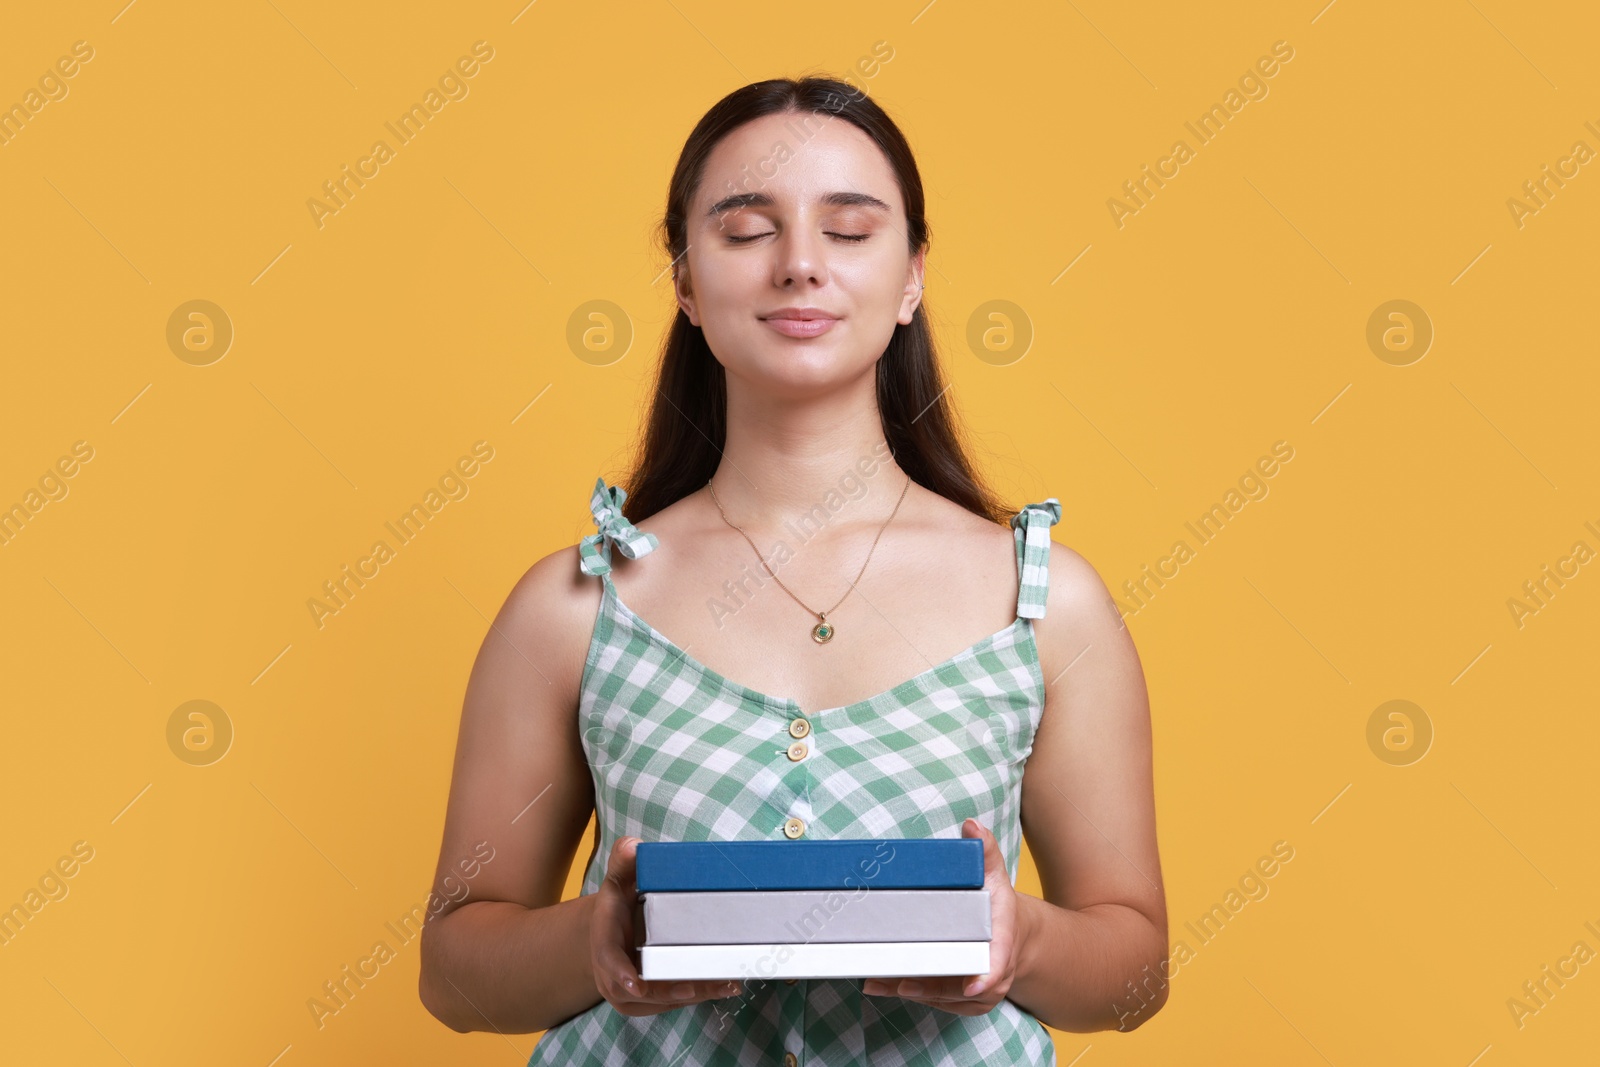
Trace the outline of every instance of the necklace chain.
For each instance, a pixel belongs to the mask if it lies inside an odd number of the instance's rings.
[[[826,616],[838,608],[854,589],[866,568],[882,534],[897,513],[911,483],[909,475],[894,508],[875,536],[861,567],[846,593],[829,609],[820,612],[809,607],[780,580],[762,555],[759,548],[746,532],[729,520],[718,499],[712,481],[707,481],[707,488],[724,522],[743,536],[757,554],[758,559],[771,578],[793,599],[808,612],[818,616],[819,622],[812,630],[812,637],[821,644],[830,640],[835,632],[833,625],[827,622]]]

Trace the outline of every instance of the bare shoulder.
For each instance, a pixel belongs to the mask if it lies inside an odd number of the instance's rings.
[[[539,608],[556,613],[582,613],[594,608],[599,601],[600,578],[581,572],[578,546],[574,544],[553,551],[531,564],[515,584],[507,598],[507,605],[520,610]]]
[[[1051,539],[1045,616],[1034,621],[1042,668],[1053,696],[1059,699],[1109,684],[1136,687],[1143,692],[1142,668],[1130,632],[1116,602],[1096,567],[1076,549]]]
[[[578,547],[574,544],[547,554],[528,567],[509,592],[492,627],[490,637],[497,636],[520,655],[558,691],[575,699],[601,596],[601,578],[580,572]]]
[[[1046,602],[1046,618],[1069,619],[1072,625],[1108,626],[1116,631],[1125,629],[1124,621],[1106,583],[1094,565],[1076,549],[1052,539],[1050,547],[1048,588]]]

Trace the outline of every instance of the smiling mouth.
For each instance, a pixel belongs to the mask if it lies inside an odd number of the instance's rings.
[[[772,317],[760,319],[764,324],[776,332],[787,337],[804,339],[820,336],[832,328],[840,320],[825,316],[814,318],[796,318]]]
[[[767,316],[758,316],[761,320],[780,319],[789,319],[803,321],[822,319],[837,319],[838,317],[820,309],[809,308],[798,308],[784,309]]]

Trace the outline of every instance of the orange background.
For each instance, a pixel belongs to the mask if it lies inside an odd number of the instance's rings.
[[[306,1003],[429,893],[463,687],[488,621],[527,565],[588,533],[593,479],[622,475],[671,299],[652,237],[676,151],[703,110],[736,86],[780,74],[849,73],[901,122],[920,158],[934,236],[927,291],[957,402],[1007,500],[1061,499],[1056,539],[1086,555],[1117,594],[1187,540],[1193,552],[1129,618],[1151,688],[1162,853],[1174,943],[1281,840],[1295,856],[1177,971],[1168,1007],[1135,1033],[1056,1034],[1060,1063],[1544,1064],[1592,1061],[1600,965],[1584,965],[1519,1025],[1507,1002],[1600,928],[1592,659],[1600,612],[1600,472],[1593,434],[1600,88],[1592,55],[1600,20],[1588,5],[1520,6],[1499,0],[1407,5],[817,4],[791,11],[716,3],[381,5],[109,3],[21,9],[0,37],[0,106],[22,101],[80,40],[93,52],[0,147],[6,226],[0,505],[41,503],[0,547],[0,599],[7,607],[0,907],[22,901],[80,840],[93,854],[0,950],[6,1062],[177,1064],[520,1063],[536,1038],[449,1032],[420,1006],[414,940],[320,1028]],[[480,440],[494,449],[456,498],[320,628],[305,605]],[[320,227],[306,205],[479,40],[494,50],[453,100]],[[1205,145],[1187,130],[1282,40],[1294,53]],[[567,339],[573,311],[596,299],[618,305],[621,358],[580,358]],[[1181,138],[1193,155],[1120,226],[1108,204]],[[211,745],[232,730],[223,758],[194,766],[173,715],[195,699],[214,704]],[[173,313],[195,299],[221,308],[233,338],[169,343]],[[1580,142],[1586,157],[1535,213],[1509,203]],[[1520,622],[1509,604],[1550,565],[1569,577]],[[1185,524],[1232,503],[1223,533],[1202,545]],[[1282,440],[1294,456],[1258,483],[1247,475]],[[1370,722],[1389,700],[1410,701],[1409,719]]]

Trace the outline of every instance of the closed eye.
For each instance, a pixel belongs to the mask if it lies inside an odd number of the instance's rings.
[[[746,236],[727,236],[727,242],[735,244],[745,244],[772,234],[770,232]],[[862,242],[870,238],[871,234],[840,234],[831,232],[827,234],[844,241],[855,243]]]

